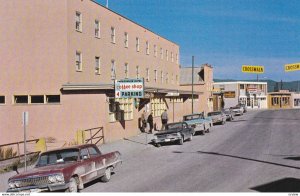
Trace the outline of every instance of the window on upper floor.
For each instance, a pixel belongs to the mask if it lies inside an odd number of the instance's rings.
[[[125,78],[129,78],[129,64],[127,63],[126,62],[124,66],[125,72]]]
[[[3,104],[5,104],[5,96],[0,96],[0,105]]]
[[[116,42],[116,35],[115,28],[113,27],[111,27],[111,42],[115,44]]]
[[[160,56],[162,60],[163,58],[163,50],[164,49],[160,48]]]
[[[162,70],[161,72],[161,83],[163,83],[164,79],[164,75]]]
[[[60,103],[60,95],[46,95],[46,103],[48,103],[55,104]]]
[[[179,61],[178,54],[176,54],[176,63],[179,64]]]
[[[240,88],[241,90],[245,89],[245,88],[244,84],[240,84]]]
[[[129,43],[129,37],[127,32],[125,32],[124,35],[124,42],[125,48],[128,48],[128,43],[129,45],[128,41]]]
[[[100,57],[99,56],[95,56],[95,74],[100,75],[101,73],[101,68],[100,70],[101,66]]]
[[[95,36],[96,38],[100,38],[100,22],[97,20],[95,20]]]
[[[172,51],[171,54],[171,62],[174,62],[174,56]]]
[[[44,95],[31,95],[30,98],[30,103],[35,104],[44,104],[45,103],[45,99]]]
[[[166,74],[166,84],[170,83],[169,82],[169,76],[167,72]]]
[[[76,71],[82,71],[82,53],[80,51],[76,51]]]
[[[75,20],[75,27],[76,31],[82,32],[82,14],[80,12],[76,11]]]
[[[150,53],[150,45],[148,41],[146,41],[146,54],[149,55]]]
[[[166,59],[168,62],[169,57],[168,50],[166,50]]]
[[[137,79],[140,78],[139,67],[137,64],[136,69],[136,77]]]
[[[150,72],[149,68],[146,68],[146,81],[149,82],[150,80]]]
[[[136,37],[136,51],[139,52],[140,50],[140,41],[138,37]]]
[[[111,60],[111,79],[114,80],[116,79],[116,69],[115,60]]]
[[[157,82],[158,74],[157,70],[154,70],[154,81]]]
[[[14,98],[14,104],[28,104],[29,102],[28,95],[15,95]]]

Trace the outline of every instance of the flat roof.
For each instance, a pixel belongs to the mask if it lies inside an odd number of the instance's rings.
[[[261,82],[247,81],[232,81],[230,82],[215,82],[212,84],[267,84],[267,82]]]
[[[145,27],[130,19],[110,9],[102,5],[94,0],[89,0],[91,1],[98,5],[119,16],[122,17],[127,20],[141,27],[154,34],[174,44],[178,46],[179,48],[179,44],[175,43],[175,42],[168,39],[160,35]]]

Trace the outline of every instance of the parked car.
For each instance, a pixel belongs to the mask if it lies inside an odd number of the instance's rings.
[[[239,106],[233,106],[235,107],[230,107],[230,108],[234,114],[235,116],[240,115],[238,116],[243,115],[244,111],[243,107]]]
[[[213,111],[215,112],[210,112],[209,111],[208,116],[212,118],[213,125],[214,124],[222,124],[222,125],[226,123],[226,115],[221,111]]]
[[[222,112],[226,115],[226,119],[227,121],[231,121],[234,120],[234,114],[230,108],[225,108],[227,109],[223,109]]]
[[[243,113],[246,113],[247,111],[247,106],[244,104],[238,103],[240,104],[236,105],[243,108]]]
[[[191,141],[194,134],[194,128],[187,126],[189,125],[185,122],[179,122],[175,123],[170,123],[166,125],[165,130],[162,131],[158,133],[154,134],[154,139],[152,140],[155,146],[159,147],[162,143],[175,142],[176,142],[180,145],[182,145],[185,140],[187,140]]]
[[[194,113],[196,114],[192,114],[183,116],[183,121],[187,123],[189,127],[195,128],[194,129],[194,133],[201,132],[203,134],[205,134],[205,132],[209,132],[209,129],[213,126],[212,119],[210,118],[205,118],[203,113]]]
[[[9,188],[6,192],[25,192],[23,191],[31,192],[54,191],[58,191],[78,192],[79,189],[83,189],[85,184],[95,179],[99,178],[104,182],[108,182],[111,178],[111,173],[118,167],[121,162],[121,155],[118,151],[102,154],[95,144],[87,144],[81,145],[48,151],[41,153],[35,166],[32,170],[19,174],[16,167],[15,169],[18,174],[8,179]]]

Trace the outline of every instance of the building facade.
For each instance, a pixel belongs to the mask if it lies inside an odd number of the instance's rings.
[[[74,139],[76,131],[99,127],[103,127],[105,142],[108,142],[139,134],[139,119],[143,111],[148,113],[153,112],[156,125],[160,129],[160,114],[167,108],[170,121],[179,121],[183,115],[191,112],[190,91],[180,87],[179,82],[180,74],[179,55],[179,46],[163,37],[117,13],[102,6],[91,0],[59,0],[49,1],[31,0],[25,1],[11,0],[0,4],[0,44],[0,64],[5,71],[0,73],[1,82],[0,87],[0,127],[1,133],[0,144],[23,140],[22,125],[22,112],[28,111],[29,115],[28,132],[28,138],[36,138],[45,137],[52,141],[63,144]],[[145,97],[141,99],[128,98],[114,99],[114,81],[125,78],[144,78],[145,86]]]
[[[233,82],[216,82],[214,83],[214,87],[215,89],[219,89],[220,95],[221,95],[224,102],[224,107],[227,108],[237,105],[239,103],[244,104],[246,105],[248,109],[265,109],[268,107],[267,102],[267,83],[265,82],[255,82],[239,81],[235,81]]]

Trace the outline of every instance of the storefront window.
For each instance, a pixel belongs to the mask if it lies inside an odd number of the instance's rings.
[[[133,118],[133,98],[116,98],[118,99],[111,98],[109,104],[109,121],[112,122],[126,120],[132,120]]]
[[[161,116],[161,115],[166,108],[166,105],[163,99],[161,98],[152,98],[151,101],[151,112],[152,112],[154,117],[158,117]]]

